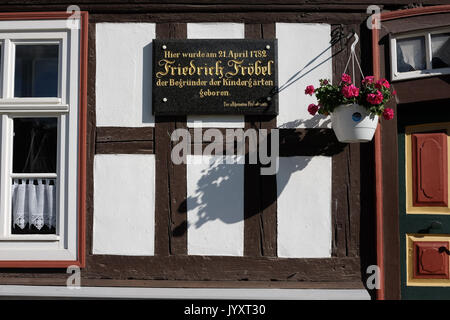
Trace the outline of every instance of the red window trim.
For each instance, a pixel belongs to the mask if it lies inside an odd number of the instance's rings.
[[[73,261],[50,261],[46,260],[26,261],[10,260],[12,261],[0,261],[0,268],[66,268],[72,265],[78,266],[82,268],[85,267],[86,229],[85,225],[86,217],[86,167],[87,145],[87,77],[88,51],[88,12],[80,11],[80,41],[79,100],[79,123],[78,166],[79,170],[78,175],[78,234],[77,259]],[[67,19],[71,17],[73,13],[59,12],[19,12],[17,13],[0,13],[0,21],[5,20],[50,20]]]

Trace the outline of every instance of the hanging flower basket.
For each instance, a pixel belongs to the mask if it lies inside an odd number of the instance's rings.
[[[311,85],[307,86],[305,90],[305,94],[311,95],[315,94],[318,104],[310,104],[307,109],[312,116],[318,113],[324,115],[331,115],[332,127],[339,141],[347,143],[360,142],[366,142],[372,139],[378,123],[378,116],[382,115],[385,120],[391,120],[394,116],[394,111],[390,108],[386,108],[385,104],[395,95],[395,91],[391,92],[391,86],[386,79],[382,79],[375,81],[374,76],[370,76],[364,77],[363,73],[355,52],[355,47],[360,37],[355,33],[355,40],[351,46],[351,52],[342,76],[339,85],[332,85],[329,80],[320,80],[320,88],[315,88]],[[360,88],[355,86],[355,62],[357,63],[362,79]],[[353,79],[350,75],[345,73],[351,60],[352,63]]]
[[[363,79],[359,88],[352,84],[352,78],[347,74],[343,74],[339,85],[333,85],[327,80],[320,80],[320,88],[315,88],[311,85],[306,88],[305,93],[312,96],[314,94],[318,100],[318,104],[310,104],[307,109],[312,116],[318,113],[324,115],[331,115],[332,127],[339,141],[347,143],[366,142],[371,141],[378,123],[378,116],[382,115],[385,120],[391,120],[394,116],[394,111],[390,108],[386,108],[385,104],[395,95],[395,91],[391,93],[391,87],[389,83],[386,79],[382,79],[375,81],[373,76],[368,76]]]
[[[348,104],[344,105],[341,105],[335,108],[333,113],[331,114],[332,126],[336,136],[340,142],[350,143],[371,141],[375,132],[378,122],[378,115],[371,114],[365,107],[358,104]]]

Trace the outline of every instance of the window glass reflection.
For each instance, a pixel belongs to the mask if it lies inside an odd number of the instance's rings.
[[[450,32],[445,34],[437,34],[431,36],[432,56],[432,68],[445,68],[450,67]]]
[[[57,145],[57,118],[14,118],[13,162],[13,173],[56,173]]]
[[[14,95],[16,97],[58,97],[58,59],[59,45],[16,45],[15,68]]]

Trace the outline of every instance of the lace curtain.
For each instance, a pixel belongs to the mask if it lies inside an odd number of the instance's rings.
[[[55,179],[14,179],[12,186],[12,202],[13,226],[22,230],[34,228],[41,231],[45,226],[49,229],[56,228],[56,200]]]
[[[425,46],[425,37],[416,37],[414,38],[409,38],[405,39],[397,40],[397,72],[406,72],[418,70],[422,70],[426,69]]]
[[[397,72],[405,72],[419,70],[425,70],[427,67],[425,50],[425,37],[421,36],[419,37],[415,37],[397,40]],[[444,34],[435,34],[431,36],[432,58],[432,68],[448,68],[450,65],[450,36],[449,32]]]

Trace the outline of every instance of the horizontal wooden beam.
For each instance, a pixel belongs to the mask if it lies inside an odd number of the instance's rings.
[[[99,255],[90,255],[87,260],[88,266],[82,273],[89,278],[100,278],[125,279],[130,278],[137,279],[172,280],[209,280],[222,281],[229,280],[260,281],[341,282],[349,282],[360,281],[361,277],[360,258],[354,257],[315,258],[313,259],[256,257],[200,256],[178,255],[143,257]]]
[[[280,129],[280,156],[318,156],[316,155],[332,156],[343,151],[347,144],[340,143],[337,139],[332,129],[327,129],[309,128],[307,129]]]
[[[154,127],[144,127],[140,128],[128,127],[97,127],[96,132],[96,143],[116,142],[139,141],[153,141],[154,133]]]
[[[190,4],[175,4],[171,3],[157,4],[148,4],[136,3],[132,4],[114,3],[103,4],[95,3],[90,3],[86,4],[78,4],[82,10],[92,13],[101,13],[105,12],[112,13],[138,13],[147,12],[170,13],[193,12],[260,12],[268,9],[273,12],[316,11],[327,11],[346,12],[350,11],[355,12],[365,12],[367,8],[368,4],[332,4],[328,3],[314,4],[250,4],[204,4],[200,5]],[[32,4],[21,8],[34,8],[37,4]],[[14,4],[9,6],[0,5],[0,8],[4,7],[15,8]],[[68,5],[52,5],[52,7],[67,7]],[[45,8],[48,4],[38,5]]]
[[[360,281],[344,282],[309,282],[287,281],[187,281],[165,280],[129,280],[107,279],[91,279],[82,277],[80,287],[135,287],[158,288],[256,288],[267,289],[271,288],[294,289],[364,289],[364,284]],[[9,278],[0,278],[0,285],[15,285],[56,286],[65,286],[67,278],[33,278],[29,277],[21,278]]]
[[[154,154],[154,145],[153,141],[129,141],[127,142],[100,143],[96,143],[96,154]]]
[[[127,12],[97,12],[90,15],[90,23],[115,22],[140,22],[163,23],[176,23],[182,21],[186,23],[223,22],[244,23],[260,23],[264,24],[277,22],[294,23],[302,22],[303,23],[312,22],[333,24],[350,23],[360,23],[368,16],[365,11],[355,12],[345,11],[338,14],[332,10],[319,12],[297,11],[293,12],[288,10],[281,12],[272,11],[268,8],[264,8],[259,11],[251,12],[240,11],[238,12],[223,12],[219,11],[207,12],[190,12],[184,11],[176,13],[164,12],[153,12],[149,13],[145,12],[133,13]]]
[[[332,156],[343,151],[346,145],[338,141],[332,129],[322,128],[307,128],[305,129],[279,129],[279,155],[284,157],[291,156],[318,156],[316,155]],[[234,142],[227,141],[226,136],[226,129],[222,128],[216,128],[223,136],[223,143],[222,154],[225,155],[226,148],[233,144],[236,148],[236,138]],[[191,152],[197,154],[197,150],[193,147],[197,144],[194,140],[194,129],[189,129],[192,147]],[[202,152],[211,142],[209,141],[202,141]],[[202,136],[208,128],[201,128]],[[248,139],[246,139],[246,152],[248,151]],[[268,135],[270,135],[270,129],[268,129]],[[254,128],[252,129],[259,130],[259,128]],[[231,131],[235,129],[227,129]],[[268,140],[270,144],[270,136]],[[201,137],[196,138],[201,140]]]
[[[93,0],[80,0],[76,2],[82,9],[89,7],[112,8],[117,7],[126,8],[130,10],[134,8],[148,8],[159,9],[167,8],[166,10],[177,8],[185,10],[191,8],[199,9],[200,8],[220,8],[227,7],[250,8],[258,8],[262,6],[269,7],[299,7],[303,6],[310,7],[319,7],[330,6],[338,8],[364,6],[375,4],[382,6],[384,5],[389,6],[411,5],[411,0],[388,0],[384,1],[362,0],[348,0],[344,2],[337,0],[332,1],[318,0],[251,0],[247,1],[239,0],[220,1],[200,0],[194,0],[190,1],[182,0],[172,0],[165,2],[158,0],[145,0],[137,2],[131,2],[124,3],[123,1],[115,0],[111,1],[103,0],[91,1]],[[21,7],[34,6],[67,6],[72,4],[71,0],[62,0],[55,3],[43,0],[25,0],[20,3]],[[449,0],[422,0],[421,3],[425,6],[447,4]],[[2,6],[14,6],[10,3],[6,3]]]
[[[125,127],[97,127],[96,132],[96,139],[95,154],[150,154],[154,153],[154,128],[152,127],[133,128]]]

